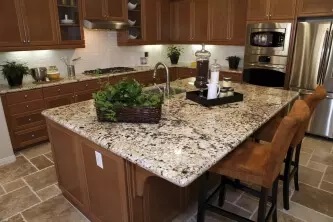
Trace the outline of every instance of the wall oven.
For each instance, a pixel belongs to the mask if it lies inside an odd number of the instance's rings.
[[[250,24],[247,26],[247,30],[246,53],[249,54],[255,54],[274,55],[287,56],[289,51],[289,46],[291,34],[291,23],[256,23],[254,24]]]
[[[291,23],[258,23],[254,24],[248,24],[247,29],[247,39],[245,51],[244,64],[243,81],[251,84],[272,87],[284,88],[285,82],[286,70],[288,59],[290,39],[291,37]]]

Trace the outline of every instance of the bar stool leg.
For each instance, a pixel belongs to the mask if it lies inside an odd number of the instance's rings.
[[[289,193],[290,175],[290,171],[292,160],[293,155],[293,151],[294,151],[292,147],[291,146],[288,150],[288,152],[285,161],[285,165],[283,179],[283,195],[284,209],[289,210]]]
[[[302,143],[301,143],[299,144],[298,144],[296,148],[295,159],[295,166],[293,167],[296,167],[296,171],[294,175],[294,182],[295,190],[298,191],[299,191],[299,173],[298,175],[299,170],[299,166],[300,154]]]
[[[220,186],[219,197],[218,202],[218,206],[221,207],[223,206],[225,200],[226,190],[226,183],[225,179],[226,180],[225,176],[221,176]]]
[[[278,183],[279,179],[278,176],[274,182],[272,189],[272,205],[275,205],[275,208],[272,214],[272,220],[273,222],[277,222],[277,203],[278,187]]]
[[[205,175],[202,175],[199,180],[200,185],[199,189],[198,204],[197,222],[204,222],[205,220],[206,201],[207,195],[207,182],[209,175],[208,171]]]
[[[267,188],[263,187],[261,189],[260,199],[259,203],[258,216],[257,221],[260,222],[265,222],[266,220],[265,221],[266,215],[266,208],[268,197],[269,190]]]

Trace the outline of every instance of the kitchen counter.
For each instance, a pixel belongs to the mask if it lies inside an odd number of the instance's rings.
[[[236,91],[244,94],[244,101],[242,102],[207,108],[185,99],[185,93],[179,94],[166,101],[162,109],[162,118],[159,124],[102,123],[97,121],[96,114],[92,100],[43,111],[43,115],[48,119],[77,134],[120,157],[178,186],[183,187],[187,186],[244,141],[261,126],[275,115],[298,96],[298,93],[284,90],[241,84],[232,84]],[[188,84],[189,79],[172,82],[172,86],[193,90],[193,86]]]
[[[66,77],[59,81],[54,81],[46,83],[36,84],[32,82],[30,83],[25,83],[20,87],[16,87],[12,88],[7,84],[0,84],[0,95],[12,92],[16,92],[28,90],[41,88],[59,85],[64,84],[73,83],[77,82],[97,79],[104,78],[111,78],[115,76],[127,75],[130,74],[147,71],[153,71],[155,67],[147,66],[140,66],[136,67],[132,67],[136,69],[136,71],[135,71],[112,74],[94,75],[76,74],[76,76],[74,79],[70,79]],[[242,69],[234,70],[232,70],[227,67],[222,67],[222,72],[236,73],[240,74],[242,73]],[[172,65],[168,65],[169,68],[193,68],[189,65],[184,63],[185,64]]]

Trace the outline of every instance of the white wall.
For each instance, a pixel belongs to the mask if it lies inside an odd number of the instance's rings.
[[[217,59],[217,61],[220,65],[224,66],[228,66],[228,61],[224,60],[229,56],[237,56],[241,57],[240,67],[243,67],[244,52],[245,50],[243,46],[225,46],[211,45],[207,45],[205,46],[206,50],[211,51],[211,55],[210,62],[214,62],[214,59]],[[203,47],[200,45],[176,45],[182,47],[184,52],[181,56],[179,60],[179,62],[184,63],[190,63],[195,61],[195,57],[194,55],[196,51],[201,49]],[[162,56],[164,60],[166,57],[167,50],[167,46],[163,46],[162,52]]]
[[[11,162],[15,161],[15,156],[13,153],[12,145],[11,144],[7,126],[4,115],[3,108],[1,100],[0,101],[0,166]]]

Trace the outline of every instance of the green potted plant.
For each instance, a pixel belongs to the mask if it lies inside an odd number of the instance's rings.
[[[5,79],[7,79],[8,83],[11,87],[17,86],[21,86],[22,84],[23,76],[27,75],[29,74],[29,70],[27,66],[26,65],[14,62],[7,62],[3,65],[1,65],[2,69],[2,73]]]
[[[167,48],[167,57],[170,58],[171,62],[171,64],[178,64],[178,61],[180,56],[183,51],[183,48],[172,45]]]
[[[229,62],[229,68],[232,69],[238,69],[239,63],[241,59],[240,57],[236,56],[230,56],[225,59]]]
[[[102,122],[106,121],[109,122],[119,122],[142,123],[158,123],[161,117],[161,108],[163,101],[163,96],[159,93],[155,93],[147,91],[143,91],[143,87],[135,80],[121,80],[118,84],[114,85],[107,85],[101,90],[93,94],[98,120]]]

